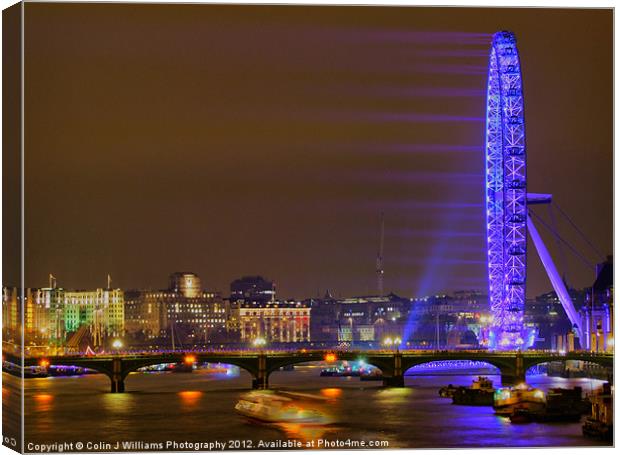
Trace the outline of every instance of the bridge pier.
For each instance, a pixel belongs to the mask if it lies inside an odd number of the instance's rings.
[[[518,352],[514,360],[514,369],[508,370],[500,369],[501,375],[501,379],[502,385],[507,386],[512,385],[516,385],[520,383],[524,383],[526,379],[526,370],[524,366],[524,361],[522,352]]]
[[[388,377],[385,371],[384,374],[383,385],[389,387],[404,387],[404,372],[402,366],[402,355],[398,350],[394,355],[394,361],[393,374]]]
[[[125,391],[124,378],[122,367],[122,362],[121,358],[114,358],[112,361],[112,375],[110,376],[111,384],[111,393],[122,393]]]
[[[267,371],[267,359],[265,354],[261,353],[258,357],[258,371],[257,376],[253,378],[252,383],[252,389],[268,389],[268,378],[269,374]]]
[[[501,372],[501,384],[504,386],[511,386],[526,382],[525,381],[525,374],[519,375],[512,373],[514,372],[507,373]]]
[[[123,393],[125,390],[124,380],[116,378],[111,378],[111,393]]]

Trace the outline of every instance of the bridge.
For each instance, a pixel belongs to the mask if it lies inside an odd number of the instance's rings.
[[[111,382],[111,393],[125,392],[125,380],[129,374],[141,368],[164,363],[198,362],[221,363],[235,365],[249,372],[252,377],[252,388],[268,388],[270,374],[283,367],[303,363],[330,360],[344,360],[353,361],[362,359],[382,371],[385,386],[404,387],[404,373],[414,366],[436,361],[463,360],[485,362],[500,369],[502,385],[512,385],[525,381],[525,373],[531,367],[538,364],[555,361],[579,360],[598,364],[605,367],[613,368],[613,354],[578,351],[563,354],[545,351],[442,351],[420,350],[389,351],[385,350],[371,351],[303,350],[293,352],[261,351],[215,352],[211,351],[179,351],[160,353],[121,354],[115,355],[28,357],[23,358],[14,354],[4,353],[4,360],[24,367],[41,365],[76,366],[92,369],[108,376]]]

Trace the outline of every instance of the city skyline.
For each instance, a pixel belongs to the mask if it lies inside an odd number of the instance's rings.
[[[279,295],[295,297],[321,295],[328,290],[343,296],[376,294],[375,269],[381,212],[385,212],[385,293],[419,296],[462,289],[486,290],[484,215],[484,92],[489,41],[493,31],[509,27],[518,35],[523,64],[528,126],[528,175],[530,191],[549,192],[603,253],[612,251],[611,216],[611,15],[605,11],[539,10],[544,27],[532,23],[530,15],[518,10],[416,9],[329,8],[329,14],[313,7],[220,7],[161,6],[130,15],[141,6],[30,5],[25,24],[33,31],[26,45],[26,73],[33,74],[26,99],[28,141],[26,165],[26,287],[45,287],[50,271],[67,288],[103,287],[109,272],[118,288],[159,288],[169,270],[191,270],[203,277],[206,288],[225,291],[234,277],[258,273],[276,281]],[[565,258],[550,235],[543,233],[559,267],[566,268],[568,283],[579,289],[592,283],[594,275],[566,252]],[[536,257],[529,254],[528,296],[552,289]],[[562,233],[576,244],[579,240],[564,223]],[[560,77],[559,67],[571,67]]]

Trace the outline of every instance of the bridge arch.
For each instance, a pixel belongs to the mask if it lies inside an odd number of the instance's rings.
[[[597,365],[606,369],[607,380],[612,381],[613,379],[613,357],[611,356],[600,355],[598,356],[587,353],[572,353],[569,355],[551,355],[547,357],[524,359],[524,369],[526,375],[531,374],[531,369],[537,366],[554,362],[560,362],[565,366],[562,368],[566,368],[566,362],[575,361],[585,362],[591,364]],[[595,374],[600,372],[590,372]]]
[[[415,370],[419,367],[424,367],[425,365],[432,366],[439,363],[446,364],[448,365],[441,365],[440,368],[446,369],[453,365],[458,372],[459,363],[471,362],[473,365],[463,365],[463,367],[476,368],[491,368],[498,371],[490,374],[498,374],[501,372],[500,367],[488,361],[478,360],[473,360],[459,359],[460,360],[451,359],[449,360],[435,360],[428,362],[415,364],[402,372],[406,375],[414,375],[417,373],[422,372],[421,369]]]

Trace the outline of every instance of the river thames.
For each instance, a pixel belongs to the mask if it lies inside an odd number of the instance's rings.
[[[198,370],[191,373],[133,373],[126,379],[127,393],[109,394],[109,379],[103,375],[27,379],[25,393],[26,448],[42,450],[42,445],[63,442],[84,444],[84,450],[123,450],[122,442],[136,442],[130,449],[150,448],[144,444],[173,442],[177,445],[162,448],[172,450],[191,450],[191,446],[179,446],[188,443],[211,443],[215,449],[232,441],[247,441],[251,448],[259,448],[259,440],[276,446],[293,440],[303,445],[309,441],[361,441],[387,448],[406,448],[590,446],[603,444],[581,436],[581,423],[547,423],[511,424],[508,419],[496,416],[491,407],[457,406],[437,394],[441,385],[470,385],[475,375],[406,376],[406,388],[384,388],[380,382],[361,382],[359,378],[319,377],[320,366],[297,366],[295,370],[274,372],[269,379],[271,388],[322,396],[335,422],[327,426],[269,425],[251,423],[235,412],[234,407],[241,395],[249,390],[251,379],[245,371],[228,374]],[[528,383],[540,388],[581,386],[586,393],[602,384],[599,380],[554,378],[544,375],[528,376]],[[6,405],[12,405],[17,396],[18,379],[3,373],[3,393]],[[498,387],[499,376],[489,376]]]

